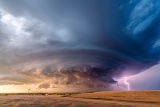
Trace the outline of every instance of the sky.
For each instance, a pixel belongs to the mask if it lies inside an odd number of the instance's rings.
[[[159,72],[160,66],[160,34],[159,30],[160,26],[160,0],[11,0],[0,0],[0,92],[27,92],[29,88],[31,92],[76,92],[93,91],[116,90],[128,90],[127,85],[124,79],[126,78],[131,90],[160,90],[160,84]]]

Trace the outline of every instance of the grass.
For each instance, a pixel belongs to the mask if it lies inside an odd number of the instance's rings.
[[[30,93],[28,94],[24,93],[0,94],[0,107],[160,107],[160,91],[105,91],[107,92],[103,92],[83,93]]]
[[[89,93],[85,93],[72,95],[69,97],[80,98],[92,99],[103,100],[121,101],[132,102],[148,103],[155,103],[160,104],[160,91],[108,91],[106,92],[101,92]]]

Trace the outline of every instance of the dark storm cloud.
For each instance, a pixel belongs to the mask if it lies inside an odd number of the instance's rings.
[[[116,81],[111,77],[120,77],[123,75],[129,75],[134,74],[140,72],[139,69],[145,68],[145,65],[142,63],[137,62],[137,61],[116,53],[107,51],[105,52],[103,51],[78,49],[79,50],[67,50],[52,52],[44,52],[28,55],[30,56],[22,56],[22,57],[24,61],[18,63],[24,63],[16,66],[14,66],[15,73],[20,74],[21,76],[38,79],[47,80],[48,78],[50,84],[62,85],[69,86],[73,86],[94,87],[108,87],[109,84],[116,83]],[[26,62],[31,62],[29,63],[25,63]],[[134,71],[137,70],[139,71]]]
[[[29,78],[29,77],[43,80],[48,80],[48,84],[71,86],[103,87],[107,87],[111,83],[117,83],[113,78],[119,78],[124,76],[133,75],[143,71],[156,64],[159,62],[159,48],[160,44],[159,35],[159,17],[160,13],[158,0],[135,1],[131,0],[126,1],[118,0],[69,0],[46,0],[48,1],[41,0],[37,1],[29,0],[15,0],[13,3],[8,0],[0,0],[0,5],[2,9],[1,23],[12,26],[10,32],[14,34],[14,36],[2,34],[0,37],[0,41],[4,46],[8,46],[12,54],[9,61],[13,71],[17,74]],[[4,60],[8,60],[9,58],[4,57]],[[0,33],[4,33],[3,29]],[[6,44],[10,42],[10,46]],[[1,50],[0,53],[4,53]]]

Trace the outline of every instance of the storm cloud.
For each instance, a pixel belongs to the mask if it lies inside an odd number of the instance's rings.
[[[126,1],[120,0],[33,0],[16,0],[12,1],[6,0],[0,0],[0,63],[1,65],[0,72],[15,74],[17,78],[24,78],[15,80],[23,84],[23,81],[27,79],[32,83],[38,83],[40,84],[38,88],[49,88],[52,84],[54,87],[65,86],[72,87],[76,86],[89,87],[102,87],[107,88],[111,84],[115,84],[117,79],[123,77],[137,74],[159,63],[160,57],[160,42],[159,31],[160,1],[156,0],[130,0]],[[0,80],[12,80],[16,78],[2,77]],[[46,83],[42,82],[46,81]]]

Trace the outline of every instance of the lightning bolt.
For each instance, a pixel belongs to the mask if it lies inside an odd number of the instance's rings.
[[[130,89],[130,85],[127,81],[127,78],[129,77],[124,77],[124,82],[127,86],[128,92]]]

